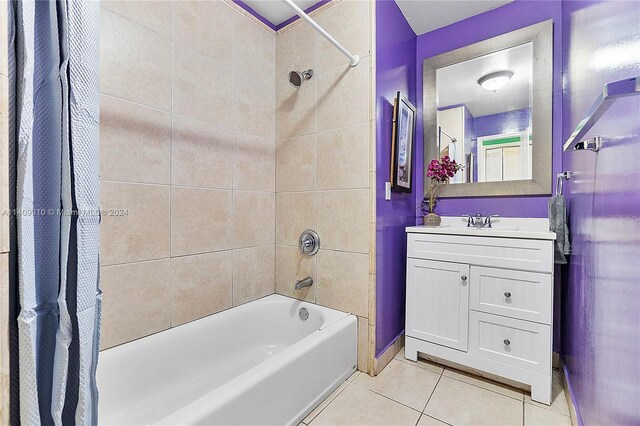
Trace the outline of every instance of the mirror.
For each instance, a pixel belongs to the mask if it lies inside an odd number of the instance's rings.
[[[458,163],[464,165],[463,173],[457,173],[449,183],[494,182],[532,178],[531,152],[532,148],[531,128],[532,68],[532,43],[521,45],[441,68],[436,71],[436,95],[438,136],[436,141],[440,157],[447,155]]]
[[[456,197],[506,195],[551,194],[552,110],[552,21],[546,21],[424,60],[424,116],[425,166],[433,159],[447,155],[465,167],[440,190],[440,197]],[[425,175],[425,189],[429,186]]]

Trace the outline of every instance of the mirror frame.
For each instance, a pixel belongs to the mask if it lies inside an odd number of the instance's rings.
[[[549,195],[552,191],[552,152],[553,148],[552,135],[553,61],[553,20],[549,20],[529,26],[438,55],[424,60],[423,65],[423,101],[424,111],[423,122],[424,164],[423,169],[424,191],[426,196],[430,185],[424,169],[429,162],[438,155],[437,138],[436,71],[441,68],[513,47],[532,42],[533,57],[532,82],[532,133],[534,137],[534,143],[532,155],[532,179],[495,182],[460,183],[444,185],[440,188],[439,198],[528,195]]]

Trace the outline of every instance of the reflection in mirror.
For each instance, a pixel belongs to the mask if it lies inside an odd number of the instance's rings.
[[[532,42],[520,45],[436,69],[437,143],[440,157],[448,156],[464,166],[464,173],[458,173],[449,183],[495,182],[532,179],[532,100],[533,86],[532,82],[533,50]]]

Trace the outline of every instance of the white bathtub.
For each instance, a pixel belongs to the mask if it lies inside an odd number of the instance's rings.
[[[321,401],[355,371],[357,362],[357,321],[355,316],[282,296],[272,295],[184,325],[101,352],[98,365],[99,424],[157,424],[274,425],[297,424]],[[308,309],[309,317],[305,322],[298,316],[302,307]]]

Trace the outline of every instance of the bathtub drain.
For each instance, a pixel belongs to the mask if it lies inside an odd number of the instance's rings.
[[[303,307],[299,311],[299,317],[304,321],[308,319],[309,315],[309,313],[307,309]]]

